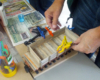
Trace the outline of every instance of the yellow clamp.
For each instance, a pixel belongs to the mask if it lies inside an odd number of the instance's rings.
[[[10,74],[12,71],[9,66],[5,66],[3,67],[9,71]]]
[[[69,48],[71,46],[72,42],[73,41],[67,42],[66,36],[64,36],[64,38],[60,46],[58,46],[57,51],[59,53],[65,52],[64,51],[64,50]]]

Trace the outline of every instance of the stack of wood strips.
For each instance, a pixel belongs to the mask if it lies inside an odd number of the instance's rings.
[[[29,50],[29,52],[24,54],[24,58],[25,60],[32,69],[33,71],[37,71],[37,70],[41,69],[49,63],[49,64],[53,61],[57,59],[62,55],[64,54],[69,50],[71,49],[66,50],[63,52],[59,54],[58,52],[57,54],[57,48],[60,44],[61,46],[62,41],[64,38],[65,35],[67,37],[67,41],[69,42],[71,41],[73,42],[79,37],[71,31],[66,28],[62,28],[64,29],[61,29],[57,31],[54,33],[54,37],[49,36],[51,35],[46,36],[46,39],[41,39],[33,43],[28,46]]]

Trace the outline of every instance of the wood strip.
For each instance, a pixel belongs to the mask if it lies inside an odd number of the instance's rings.
[[[40,51],[39,47],[38,47],[36,48],[35,49],[37,53],[39,57],[40,56],[42,60],[48,57],[43,53]]]
[[[65,33],[74,43],[75,39],[76,41],[79,36],[73,32],[69,30],[66,28],[65,29]]]
[[[57,37],[52,40],[57,44],[57,46],[61,45],[62,41]]]
[[[44,43],[44,46],[48,48],[52,53],[56,53],[56,52],[48,43]]]
[[[53,48],[56,50],[57,50],[57,46],[58,47],[56,43],[54,41],[50,40],[49,42],[48,40],[48,44]]]
[[[39,46],[39,49],[41,52],[42,53],[47,57],[45,58],[49,57],[45,51],[40,47],[42,46]]]
[[[30,61],[35,68],[38,69],[37,67],[32,61],[26,54],[24,54],[26,58]]]
[[[43,45],[39,47],[44,50],[50,57],[52,53],[53,54],[46,46]]]
[[[33,73],[33,74],[35,78],[41,75],[55,67],[59,65],[61,65],[61,63],[63,63],[65,61],[78,54],[79,53],[75,51],[71,51],[71,53],[66,54],[68,55],[64,55],[64,57],[59,60],[56,61],[56,62],[49,66],[48,64],[48,68],[44,68],[44,70],[43,71],[39,71],[39,74]]]
[[[39,64],[41,60],[38,56],[29,45],[29,49],[31,56],[32,54],[33,59],[34,57]]]
[[[24,54],[23,58],[27,61],[29,65],[33,70],[34,72],[36,69],[26,57]]]
[[[39,68],[40,67],[40,63],[38,63],[34,57],[31,57],[33,56],[29,53],[27,54],[26,54],[32,61],[32,63],[33,61],[35,65]]]

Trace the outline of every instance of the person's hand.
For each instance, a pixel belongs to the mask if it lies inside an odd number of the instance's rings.
[[[73,45],[72,48],[73,49],[77,51],[79,51],[87,54],[95,52],[95,51],[100,45],[100,25],[99,27],[92,29],[89,30],[82,34],[74,43],[78,44],[77,45]]]
[[[50,8],[46,10],[48,11],[45,12],[46,21],[50,28],[54,30],[55,30],[59,29],[58,25],[61,26],[61,25],[58,20],[58,18],[61,12],[63,6],[64,0],[55,0],[53,4],[49,7]]]

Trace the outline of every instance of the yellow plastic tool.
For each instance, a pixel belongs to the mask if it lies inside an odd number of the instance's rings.
[[[11,77],[15,75],[17,71],[17,66],[15,64],[15,67],[14,71],[11,71],[9,68],[10,73],[8,74],[6,74],[1,71],[0,72],[1,72],[3,76],[7,77]],[[8,67],[7,66],[7,68],[8,68]]]
[[[12,71],[9,66],[5,66],[3,67],[9,71],[10,74]]]
[[[68,42],[67,41],[66,36],[64,36],[64,38],[60,46],[58,46],[57,51],[59,53],[65,52],[64,51],[64,50],[70,48],[70,47],[72,43],[72,41]]]

